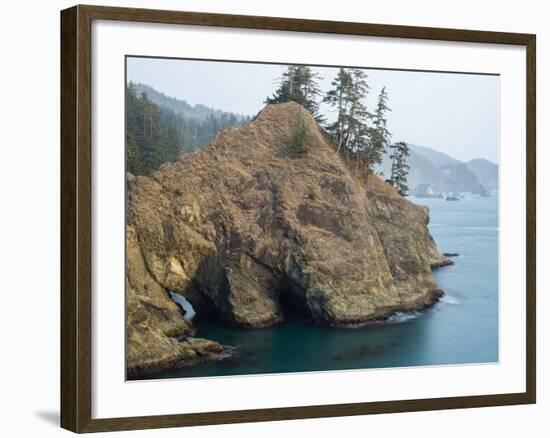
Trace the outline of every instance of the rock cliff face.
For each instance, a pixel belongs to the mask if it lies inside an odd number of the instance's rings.
[[[285,319],[285,309],[292,307],[306,314],[316,323],[334,326],[362,324],[385,318],[396,311],[421,309],[434,303],[442,293],[432,276],[430,269],[450,263],[438,250],[428,231],[428,210],[415,205],[400,197],[393,188],[375,176],[369,178],[368,187],[351,173],[328,142],[309,113],[296,103],[267,106],[250,124],[222,131],[210,144],[199,151],[183,155],[178,162],[166,165],[148,177],[128,176],[127,235],[128,368],[131,373],[153,367],[175,366],[188,361],[210,360],[228,349],[214,342],[193,338],[195,331],[191,323],[185,320],[166,292],[170,290],[185,296],[199,314],[211,313],[228,324],[247,327],[262,327],[275,324]],[[290,158],[287,150],[293,134],[300,125],[305,127],[304,145],[306,152],[302,158]]]
[[[194,338],[195,329],[190,322],[183,318],[178,306],[168,298],[166,291],[150,274],[144,260],[137,238],[135,228],[129,224],[127,228],[127,265],[126,288],[127,322],[127,367],[129,376],[137,375],[142,372],[188,364],[201,361],[213,359],[228,352],[228,348],[209,340]]]

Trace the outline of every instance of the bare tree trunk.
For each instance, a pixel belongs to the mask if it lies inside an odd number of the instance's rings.
[[[342,145],[343,134],[341,133],[339,133],[338,136],[338,144],[336,152],[339,153],[340,150]]]

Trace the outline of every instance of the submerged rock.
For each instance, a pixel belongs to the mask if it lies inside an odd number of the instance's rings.
[[[227,324],[244,327],[266,327],[282,321],[289,306],[304,313],[317,323],[334,326],[367,323],[386,318],[396,311],[418,310],[434,303],[443,294],[431,274],[432,267],[453,263],[439,252],[428,230],[429,210],[409,202],[376,176],[370,176],[367,188],[363,179],[353,174],[334,150],[309,113],[297,103],[266,106],[250,124],[222,131],[209,145],[196,152],[182,155],[178,162],[164,165],[150,176],[128,176],[127,223],[128,266],[127,270],[128,304],[128,368],[139,369],[150,361],[164,362],[194,354],[208,358],[206,346],[185,341],[195,335],[192,323],[184,318],[165,290],[170,290],[185,296],[199,315],[208,313],[220,318]],[[292,158],[287,149],[295,130],[304,125],[304,156]],[[214,343],[221,352],[225,348]]]

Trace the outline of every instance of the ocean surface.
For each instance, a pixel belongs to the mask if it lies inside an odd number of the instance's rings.
[[[214,320],[194,320],[199,336],[237,347],[239,352],[230,358],[171,371],[152,374],[146,378],[193,377],[369,368],[425,366],[498,362],[498,198],[464,194],[465,198],[458,201],[447,201],[443,199],[409,198],[412,202],[430,207],[430,231],[442,252],[459,253],[454,265],[434,271],[435,279],[445,291],[445,296],[434,307],[418,313],[396,315],[388,322],[362,328],[349,329],[320,327],[310,324],[296,316],[275,327],[251,330],[228,327]]]

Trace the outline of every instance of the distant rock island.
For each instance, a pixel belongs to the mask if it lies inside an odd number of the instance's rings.
[[[424,146],[409,144],[410,154],[407,160],[410,170],[408,176],[408,184],[412,195],[423,197],[445,197],[441,194],[467,192],[482,195],[488,195],[498,190],[498,165],[484,159],[476,159],[466,162],[462,162],[446,154]],[[379,170],[388,175],[391,164],[387,156]]]
[[[432,277],[432,269],[453,263],[440,253],[428,230],[429,209],[410,203],[379,177],[370,176],[366,187],[363,179],[354,176],[329,142],[310,113],[295,102],[266,106],[251,123],[222,130],[212,142],[195,152],[182,154],[178,162],[165,164],[149,176],[127,175],[127,366],[129,375],[215,359],[231,352],[232,348],[198,336],[192,322],[183,317],[181,309],[169,296],[168,291],[184,296],[199,315],[211,314],[228,325],[254,328],[274,325],[284,320],[289,309],[300,312],[314,323],[330,326],[362,325],[386,319],[396,312],[419,310],[434,304],[444,293]],[[444,165],[461,166],[474,176],[471,184],[478,184],[479,180],[466,164],[444,164],[438,167],[415,152],[412,159],[424,160],[441,180],[435,188],[442,191],[456,179],[445,179]],[[299,127],[304,127],[303,137],[306,154],[298,158],[289,155],[288,146]],[[450,170],[450,175],[459,174],[460,170]],[[418,165],[411,163],[411,171]]]

